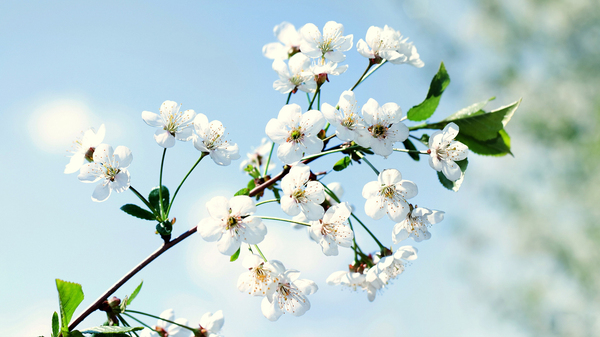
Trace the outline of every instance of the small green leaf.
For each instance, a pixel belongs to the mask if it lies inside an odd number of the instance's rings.
[[[62,336],[65,337],[84,337],[84,336],[81,332],[77,330],[70,331],[69,332],[67,328],[63,328],[62,331]]]
[[[126,213],[133,216],[141,219],[153,221],[157,220],[155,215],[153,213],[134,204],[124,204],[120,209]]]
[[[249,189],[247,188],[243,188],[241,189],[234,194],[234,196],[243,195],[249,195]]]
[[[349,156],[345,156],[334,164],[333,169],[335,171],[341,171],[348,167],[350,165],[352,161],[350,157]]]
[[[127,305],[130,305],[132,302],[136,297],[139,293],[141,289],[143,284],[143,279],[140,283],[129,297],[127,301]]]
[[[61,326],[64,328],[68,327],[71,319],[74,312],[78,306],[83,300],[84,296],[81,285],[76,283],[67,282],[56,278],[56,284],[59,295],[59,301],[61,321]]]
[[[410,139],[407,138],[403,143],[404,146],[406,150],[412,151],[416,151],[417,150],[415,146]],[[413,152],[408,152],[408,154],[413,160],[418,161],[420,160],[420,156],[419,153]]]
[[[408,119],[412,121],[422,121],[431,117],[437,108],[442,94],[450,82],[450,79],[443,62],[442,62],[437,73],[432,79],[428,93],[425,100],[418,105],[412,107],[407,113]]]
[[[239,257],[241,249],[241,246],[230,258],[230,262],[236,261]]]
[[[59,332],[60,328],[59,318],[57,312],[54,312],[53,316],[52,317],[52,333],[54,337],[58,337]]]
[[[134,327],[114,326],[99,326],[95,327],[89,328],[83,330],[82,333],[91,334],[98,334],[119,333],[125,333],[134,331],[138,331],[143,329],[143,327]]]
[[[154,187],[149,194],[149,198],[148,199],[151,205],[158,211],[160,210],[159,199],[159,187]],[[166,207],[168,207],[169,203],[169,191],[167,187],[163,185],[162,190],[163,207],[166,211]]]
[[[161,235],[170,235],[172,231],[172,223],[168,220],[161,222],[156,225],[156,231]]]
[[[247,189],[250,191],[256,187],[256,183],[255,183],[254,179],[253,179],[249,181],[247,185]]]

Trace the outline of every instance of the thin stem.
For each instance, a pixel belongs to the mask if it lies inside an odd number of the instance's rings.
[[[355,153],[370,166],[373,171],[378,175],[381,173],[366,159],[366,158],[363,154],[357,151]]]
[[[317,110],[320,110],[320,99],[321,93],[320,95],[320,90],[318,91],[317,106]]]
[[[167,149],[168,148],[164,148],[162,156],[160,169],[159,184],[159,196],[160,216],[163,221],[165,217],[162,194],[162,183],[163,171],[164,161]]]
[[[277,199],[272,199],[268,200],[265,200],[257,203],[255,206],[257,206],[268,203],[273,202],[278,202],[281,200]]]
[[[333,153],[340,152],[347,150],[356,149],[354,148],[358,148],[361,146],[356,145],[354,146],[353,146],[337,149],[325,151],[320,153],[308,156],[302,158],[302,160],[312,159],[316,158]]]
[[[179,323],[157,316],[150,314],[138,311],[132,310],[125,310],[125,313],[134,313],[138,314],[143,315],[161,320],[178,326],[185,328],[189,330],[194,331],[195,329]]]
[[[355,235],[353,235],[353,246],[352,246],[354,253],[354,261],[357,262],[358,262],[358,258],[357,260],[358,255],[357,248],[357,244],[355,239]],[[353,232],[354,233],[355,233],[353,227],[353,226],[350,219],[348,219],[349,226]]]
[[[275,217],[265,216],[256,215],[254,216],[263,219],[279,221],[293,223],[302,225],[307,226],[311,226],[310,224],[293,220],[283,218],[279,218]]]
[[[311,110],[313,104],[315,100],[315,99],[319,93],[320,91],[320,85],[317,85],[317,88],[315,94],[310,102],[309,106],[307,110]]]
[[[370,76],[378,69],[386,63],[387,63],[387,60],[384,60],[383,62],[378,65],[374,68],[365,76],[354,86],[352,90],[358,86],[359,84],[363,82]]]
[[[369,64],[368,66],[363,73],[359,79],[355,84],[350,90],[351,91],[352,91],[360,84],[362,80],[365,76],[369,70],[373,65],[369,59]]]
[[[83,312],[69,324],[69,331],[73,330],[77,325],[93,312],[98,309],[103,302],[130,279],[135,275],[159,256],[169,249],[193,234],[197,231],[197,227],[193,227],[193,228],[185,232],[175,239],[167,243],[165,243],[158,249],[141,262],[124,276],[105,292]]]
[[[336,137],[336,134],[335,133],[329,136],[324,139],[323,140],[324,143],[330,140],[335,137]],[[328,128],[329,124],[329,122],[327,126]]]
[[[271,159],[275,145],[275,143],[273,142],[268,156],[267,159],[266,164],[264,170],[263,176],[264,178],[267,174]]]
[[[375,241],[378,245],[380,249],[381,249],[385,248],[372,232],[368,229],[360,219],[353,213],[350,215],[361,224],[361,225],[370,235]]]
[[[309,93],[308,92],[306,93],[308,102],[310,104],[311,101]]]
[[[118,314],[117,316],[121,321],[124,325],[124,326],[128,327],[132,326],[120,315],[122,314]],[[130,331],[137,337],[139,337],[139,335],[134,331]]]
[[[157,214],[157,210],[149,203],[147,199],[143,196],[132,186],[129,187],[129,189],[148,207],[156,216]]]
[[[268,261],[265,256],[264,256],[262,252],[258,246],[259,245],[254,245],[258,252],[265,262],[269,262]]]
[[[128,316],[130,318],[131,318],[136,321],[140,324],[149,329],[153,331],[157,331],[155,329],[145,323],[133,316],[125,312],[124,311],[123,315]]]
[[[210,154],[206,152],[202,152],[201,156],[199,158],[196,162],[188,172],[179,185],[176,190],[171,200],[168,209],[167,207],[166,217],[168,217],[170,210],[177,195],[180,189],[188,177],[191,173],[205,156]]]
[[[397,148],[393,148],[393,151],[409,153],[415,153],[424,154],[428,154],[427,151],[411,150]]]

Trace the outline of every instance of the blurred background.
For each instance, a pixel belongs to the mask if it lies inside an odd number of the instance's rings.
[[[600,149],[598,84],[600,76],[600,6],[593,0],[382,1],[368,5],[343,1],[262,4],[211,2],[108,1],[100,3],[68,1],[7,1],[0,2],[0,88],[2,132],[0,171],[3,243],[0,247],[0,325],[5,336],[49,336],[52,313],[58,309],[54,278],[81,283],[86,297],[76,315],[114,282],[162,243],[152,223],[132,218],[118,209],[122,204],[138,202],[132,193],[114,194],[104,203],[93,203],[90,198],[94,187],[62,173],[68,159],[66,151],[81,131],[106,124],[106,144],[127,146],[133,151],[132,185],[145,194],[157,184],[161,150],[152,138],[154,130],[141,120],[142,110],[157,112],[163,100],[173,100],[223,123],[243,155],[261,142],[267,120],[275,117],[287,97],[271,89],[277,76],[260,50],[264,44],[276,41],[271,29],[284,20],[300,27],[309,21],[321,28],[329,19],[342,23],[356,44],[370,26],[390,25],[414,42],[426,67],[385,65],[355,91],[360,105],[372,97],[381,103],[396,101],[404,111],[421,102],[442,60],[452,80],[432,120],[439,120],[473,103],[496,96],[489,109],[524,99],[508,127],[514,157],[483,157],[471,154],[466,178],[458,194],[444,189],[425,159],[417,163],[401,153],[374,162],[380,169],[394,167],[419,186],[418,205],[446,211],[446,220],[432,228],[432,239],[420,243],[402,242],[419,248],[419,258],[371,304],[364,295],[326,285],[325,280],[332,271],[345,269],[352,259],[349,248],[336,257],[325,257],[304,232],[281,223],[267,222],[269,233],[261,247],[269,259],[277,259],[318,283],[320,290],[309,298],[313,308],[300,318],[285,315],[273,324],[260,313],[260,300],[237,292],[236,281],[245,268],[217,252],[216,245],[193,236],[159,258],[115,294],[121,298],[131,293],[142,278],[145,286],[131,308],[157,314],[169,308],[196,325],[204,312],[225,311],[225,336],[326,336],[349,335],[378,336],[596,336],[600,334],[600,274],[599,179]],[[237,162],[221,168],[206,159],[183,187],[172,212],[177,218],[174,235],[187,230],[207,215],[204,204],[215,195],[230,196],[248,182]],[[366,165],[353,165],[350,170],[326,177],[326,182],[342,181],[347,199],[365,221],[361,186],[376,178]],[[200,154],[188,143],[179,143],[167,152],[164,183],[173,190]],[[340,92],[352,86],[367,64],[354,48],[346,53],[349,70],[325,85],[321,101],[336,105]],[[385,219],[368,223],[384,244],[390,244],[391,221]],[[99,326],[106,317],[97,311],[78,327]],[[364,251],[377,249],[364,232],[357,231],[357,239]],[[314,163],[315,171],[328,170],[338,156]],[[265,205],[257,214],[281,215],[276,205]],[[305,95],[297,94],[291,100],[306,107]]]

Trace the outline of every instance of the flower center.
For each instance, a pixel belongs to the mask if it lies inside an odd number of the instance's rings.
[[[341,125],[350,130],[352,130],[355,128],[356,122],[356,118],[354,114],[350,114],[350,115],[346,117],[341,121]]]
[[[394,198],[396,194],[396,190],[394,186],[385,186],[381,191],[380,193],[387,198],[391,198],[390,199]]]
[[[287,142],[290,142],[297,143],[302,141],[304,137],[304,133],[302,131],[301,127],[298,127],[294,129],[289,133],[289,137],[287,138]]]
[[[103,164],[104,172],[106,178],[112,182],[115,180],[115,176],[119,173],[120,173],[120,169],[116,168],[106,164]]]
[[[226,229],[229,230],[234,229],[238,226],[240,221],[242,220],[237,217],[233,216],[230,216],[227,221]]]
[[[296,189],[292,194],[292,198],[296,200],[298,202],[303,202],[306,197],[306,193],[304,189],[300,188],[298,189]]]
[[[324,236],[330,235],[334,232],[334,228],[333,224],[323,224],[321,228],[321,234]],[[321,219],[320,221],[322,221]]]
[[[374,138],[382,139],[386,139],[388,127],[385,126],[380,124],[369,126],[368,130]]]

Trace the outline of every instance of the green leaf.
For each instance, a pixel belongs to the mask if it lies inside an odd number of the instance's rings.
[[[65,337],[84,337],[82,333],[81,332],[77,330],[70,331],[69,332],[67,328],[63,328],[62,331],[62,336]]]
[[[149,198],[148,199],[151,205],[158,211],[160,210],[159,199],[159,187],[154,187],[149,194]],[[166,207],[168,207],[169,203],[169,191],[167,187],[163,185],[162,187],[162,191],[163,207],[166,212]]]
[[[417,150],[415,146],[410,139],[407,138],[403,143],[404,146],[406,150],[415,151]],[[419,153],[413,152],[408,152],[408,154],[413,160],[418,161],[420,160],[420,156]]]
[[[143,284],[143,279],[140,283],[129,297],[127,301],[127,305],[130,305],[132,302],[136,297],[139,293],[141,289]]]
[[[453,191],[457,192],[462,184],[464,180],[465,172],[467,168],[468,164],[468,159],[463,159],[465,160],[455,162],[460,168],[462,173],[461,177],[457,180],[453,182],[446,178],[442,172],[437,172],[438,178],[441,184],[446,188]]]
[[[58,337],[59,332],[60,328],[59,319],[57,312],[54,312],[53,316],[52,317],[52,334],[54,337]]]
[[[78,306],[83,300],[84,296],[81,285],[76,283],[68,282],[58,279],[56,279],[56,284],[59,295],[59,301],[61,321],[61,326],[67,329],[74,312]]]
[[[120,209],[126,213],[133,216],[141,219],[153,221],[157,220],[155,215],[153,213],[134,204],[124,204]]]
[[[443,62],[442,62],[437,73],[432,79],[428,93],[425,100],[418,105],[412,107],[407,113],[408,119],[412,121],[422,121],[431,117],[437,108],[442,94],[450,82],[450,79]]]
[[[255,183],[254,179],[253,179],[249,181],[247,185],[247,189],[250,191],[256,187],[256,183]]]
[[[156,225],[156,231],[161,235],[170,235],[172,231],[172,223],[168,220],[161,222]]]
[[[351,163],[352,160],[351,159],[349,156],[345,156],[334,164],[333,169],[335,171],[341,171],[348,167]]]
[[[249,195],[249,191],[250,192],[248,188],[243,188],[241,189],[234,194],[234,196],[243,195]]]
[[[135,327],[113,326],[98,326],[96,327],[88,328],[83,330],[82,333],[91,334],[95,333],[96,334],[120,333],[125,333],[134,331],[138,331],[143,329],[143,327]]]
[[[236,261],[239,257],[241,249],[241,246],[230,258],[230,262]]]
[[[487,104],[489,102],[495,99],[495,97],[493,97],[489,99],[488,100],[476,103],[468,107],[462,109],[451,115],[444,120],[455,120],[470,116],[476,114],[484,113],[483,109]]]
[[[480,155],[503,156],[507,154],[512,154],[510,148],[510,139],[504,130],[499,131],[494,139],[484,141],[478,140],[474,138],[464,134],[459,133],[455,139],[463,143],[468,146],[470,151]]]

